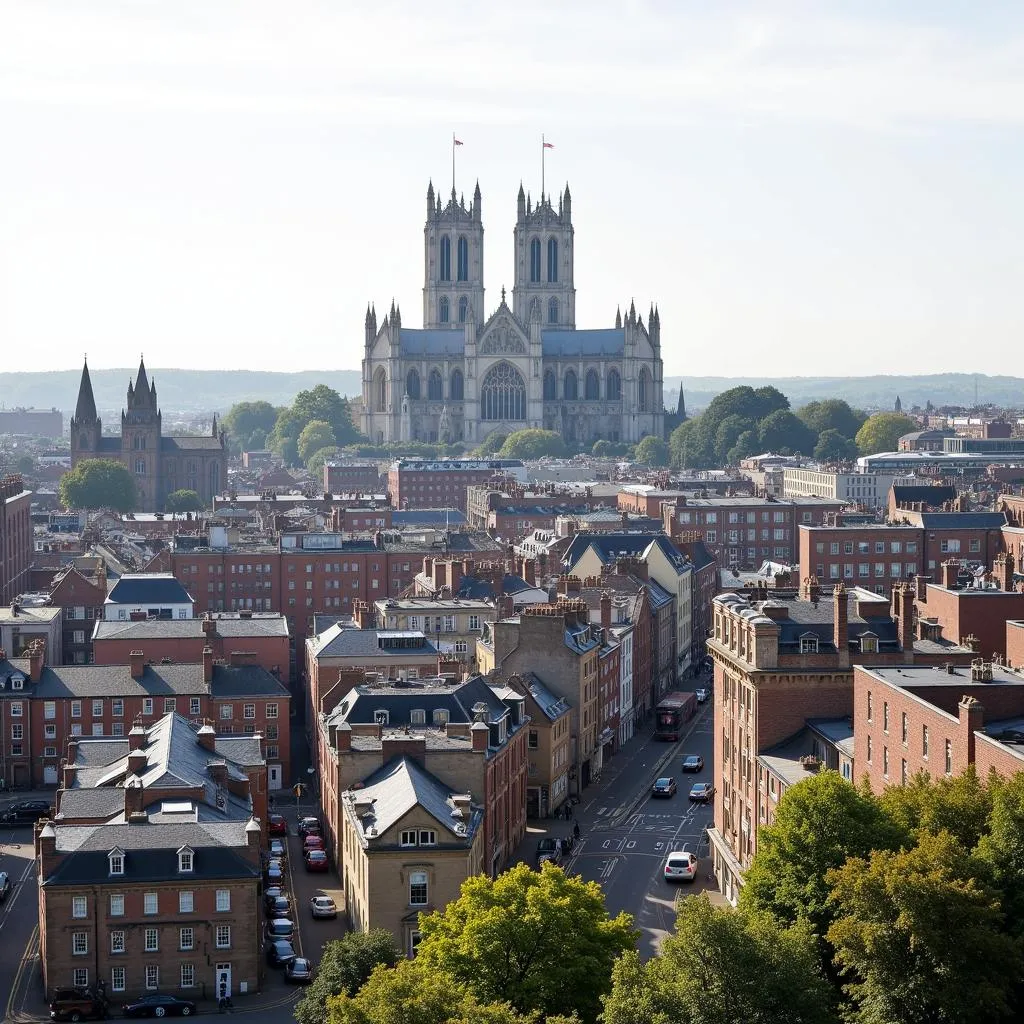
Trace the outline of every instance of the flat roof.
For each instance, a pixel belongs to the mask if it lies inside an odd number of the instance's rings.
[[[888,667],[874,667],[856,666],[857,670],[866,672],[894,686],[902,688],[911,688],[919,686],[939,686],[961,688],[966,684],[981,686],[1017,686],[1024,687],[1024,676],[1004,666],[992,664],[992,680],[983,682],[972,680],[971,667],[964,665],[952,666],[951,672],[943,665]]]

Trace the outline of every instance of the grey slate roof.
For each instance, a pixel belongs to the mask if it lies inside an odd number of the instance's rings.
[[[468,522],[465,513],[457,509],[410,509],[408,510],[394,510],[391,514],[391,521],[394,528],[413,526],[442,526],[447,525],[452,527],[463,526]]]
[[[438,653],[436,645],[420,631],[422,643],[415,646],[396,648],[381,647],[378,640],[380,634],[395,631],[387,630],[347,628],[337,623],[310,640],[316,657],[347,657],[370,658],[374,660],[407,660],[411,657],[436,657]],[[418,631],[407,631],[412,634]]]
[[[553,694],[545,685],[534,672],[526,672],[521,675],[530,694],[542,712],[549,720],[554,721],[570,710],[565,698]]]
[[[75,666],[44,666],[39,683],[32,688],[33,697],[53,699],[72,697],[167,696],[209,694],[215,698],[233,698],[247,696],[288,697],[287,688],[267,670],[257,665],[230,666],[214,664],[212,684],[205,683],[202,664],[146,664],[141,679],[132,678],[130,666],[79,665]]]
[[[609,328],[607,329],[586,329],[580,330],[546,329],[541,330],[542,354],[548,357],[563,357],[580,356],[587,357],[610,356],[622,356],[625,343],[625,330],[621,328]]]
[[[589,548],[593,548],[604,564],[614,564],[618,557],[623,554],[636,557],[640,556],[652,545],[658,546],[678,572],[686,571],[692,564],[671,542],[664,534],[621,532],[623,533],[579,533],[575,535],[563,558],[563,566],[571,570]]]
[[[926,512],[920,514],[921,524],[924,529],[1001,529],[1006,523],[1006,518],[1004,512],[962,512],[958,513]]]
[[[420,355],[429,356],[442,356],[449,355],[463,357],[465,349],[465,328],[453,326],[447,329],[416,329],[402,327],[400,331],[400,348],[404,356]]]
[[[93,639],[115,639],[200,638],[204,635],[202,618],[187,619],[154,619],[142,621],[97,620]],[[287,620],[284,616],[274,614],[249,618],[216,618],[215,622],[217,635],[226,638],[242,638],[272,636],[285,637],[289,635]]]
[[[220,451],[223,447],[218,437],[203,435],[171,435],[161,437],[161,450],[173,453],[178,452],[201,451]]]
[[[943,502],[955,500],[958,496],[956,487],[948,486],[892,485],[892,494],[896,503],[908,502],[913,503],[921,502],[931,506],[941,506]],[[939,432],[922,431],[915,435],[905,435],[910,437]]]
[[[134,573],[122,575],[107,594],[106,604],[161,605],[192,603],[194,599],[176,578],[170,573]]]

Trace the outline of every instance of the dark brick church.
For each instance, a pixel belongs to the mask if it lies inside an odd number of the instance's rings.
[[[148,380],[144,364],[141,360],[137,380],[128,384],[127,407],[121,415],[121,436],[104,436],[97,412],[87,362],[83,369],[75,414],[71,421],[72,467],[88,458],[105,458],[120,461],[131,471],[137,486],[140,511],[161,511],[167,495],[178,489],[193,489],[207,505],[227,483],[227,443],[225,431],[218,429],[215,416],[211,435],[162,435],[162,413],[158,407],[156,385]]]

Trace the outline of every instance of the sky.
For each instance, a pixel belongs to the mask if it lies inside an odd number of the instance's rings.
[[[734,3],[727,0],[519,0],[515,3],[303,0],[0,0],[0,370],[54,369],[133,366],[143,352],[150,367],[358,370],[368,301],[381,313],[397,300],[407,327],[422,323],[424,199],[428,182],[449,193],[453,132],[459,136],[455,186],[469,198],[478,179],[483,198],[488,313],[512,284],[512,231],[520,181],[535,198],[541,189],[541,135],[552,142],[545,171],[549,190],[572,187],[578,327],[612,327],[617,304],[659,305],[666,375],[802,376],[959,371],[1012,372],[1024,325],[1024,174],[1024,4],[995,2]]]

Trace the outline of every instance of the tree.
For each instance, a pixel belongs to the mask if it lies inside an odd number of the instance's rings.
[[[510,434],[499,429],[494,429],[487,434],[483,440],[474,451],[475,456],[486,458],[497,454],[503,446]]]
[[[342,450],[336,446],[330,445],[315,451],[307,462],[307,468],[309,472],[315,479],[320,480],[323,474],[323,467],[325,462],[335,458],[340,455]]]
[[[360,989],[379,965],[393,966],[402,958],[390,930],[374,929],[367,932],[349,932],[341,940],[332,940],[324,944],[320,962],[315,978],[295,1008],[295,1017],[299,1024],[323,1024],[326,1017],[328,999],[343,993],[353,995]]]
[[[592,448],[592,454],[597,457],[605,457],[611,454],[612,450],[612,445],[610,441],[602,439],[595,442]]]
[[[758,423],[759,440],[762,450],[786,454],[802,453],[807,454],[813,449],[816,438],[814,434],[801,419],[787,409],[777,409]]]
[[[862,456],[885,452],[897,451],[899,437],[917,429],[917,423],[908,417],[898,413],[887,412],[871,415],[858,430],[855,439]]]
[[[859,450],[855,441],[845,436],[835,429],[830,428],[821,432],[813,449],[814,458],[824,461],[846,461],[854,459],[859,455]]]
[[[845,979],[844,989],[855,1007],[849,1018],[859,1024],[918,1024],[924,1022],[959,1024],[1006,1019],[1011,1015],[1011,990],[1022,976],[1019,944],[1003,931],[1003,917],[996,892],[981,881],[983,865],[948,832],[920,836],[916,848],[898,851],[876,851],[869,859],[853,858],[830,875],[836,918],[827,935]]]
[[[989,781],[990,810],[987,833],[981,837],[977,849],[978,858],[989,868],[994,883],[1002,893],[1002,904],[1013,933],[1020,936],[1024,933],[1024,772],[1020,772],[1008,779],[993,775]]]
[[[670,436],[669,442],[671,465],[675,468],[699,468],[709,463],[714,456],[707,437],[703,422],[704,417],[700,416],[686,421],[674,430]]]
[[[560,457],[566,453],[566,446],[562,436],[557,432],[532,428],[513,432],[507,436],[498,453],[502,458],[516,458],[526,460],[535,460],[545,456]]]
[[[727,464],[736,465],[743,459],[758,454],[760,450],[759,438],[756,430],[747,430],[739,435],[734,446],[729,451],[726,456]]]
[[[16,467],[19,473],[28,474],[32,472],[34,468],[34,458],[30,455],[26,454],[19,457],[16,461]]]
[[[866,420],[865,414],[851,408],[847,402],[841,399],[828,399],[820,401],[813,401],[798,409],[796,415],[817,435],[833,429],[846,439],[852,439]]]
[[[888,820],[871,793],[859,791],[835,772],[825,770],[792,785],[779,801],[773,824],[758,831],[758,849],[741,889],[741,904],[748,908],[769,913],[782,923],[793,923],[804,917],[822,935],[835,910],[829,906],[830,885],[825,881],[829,871],[843,865],[849,856],[866,856],[874,849],[895,847],[904,835]]]
[[[291,408],[285,408],[280,410],[273,429],[267,439],[267,443],[271,450],[278,454],[287,465],[294,466],[299,464],[299,459],[297,442],[305,423]]]
[[[266,440],[267,435],[273,430],[280,410],[265,401],[244,401],[233,405],[222,419],[221,424],[227,431],[232,444],[238,446],[240,451],[259,450]]]
[[[546,864],[540,873],[521,863],[493,880],[485,875],[470,876],[462,885],[460,897],[443,910],[420,916],[421,941],[416,958],[429,970],[450,975],[485,1002],[508,1002],[519,1012],[537,1010],[547,1015],[577,1011],[584,1022],[596,1021],[602,995],[611,989],[611,970],[616,957],[634,948],[637,936],[626,913],[609,919],[600,885],[567,875],[559,868]]]
[[[731,449],[735,447],[740,436],[751,429],[756,429],[756,421],[734,414],[728,416],[719,423],[714,437],[714,450],[717,460],[721,463],[725,462]]]
[[[292,405],[293,411],[303,426],[313,421],[324,421],[330,425],[336,443],[341,446],[357,441],[361,437],[352,420],[351,411],[348,401],[327,385],[320,384],[312,389],[299,392]]]
[[[640,440],[635,449],[635,461],[653,467],[660,467],[667,466],[669,462],[669,450],[667,445],[660,437],[649,435]]]
[[[136,509],[137,493],[134,479],[128,469],[119,461],[107,459],[88,459],[81,462],[72,470],[61,477],[59,487],[60,500],[64,507],[70,509],[95,509],[110,507],[120,512],[127,512]]]
[[[165,512],[176,513],[181,513],[202,511],[205,506],[197,491],[186,489],[179,489],[170,493],[165,500],[164,506]]]
[[[816,941],[806,923],[783,927],[765,915],[715,908],[704,894],[684,900],[676,921],[676,933],[665,940],[659,955],[643,964],[634,950],[627,953],[614,966],[612,990],[605,1001],[602,1024],[734,1024],[741,1021],[757,1021],[763,1024],[827,1024],[836,1020],[832,1009],[833,993],[818,967]]]
[[[302,462],[307,465],[312,455],[323,448],[336,445],[336,439],[332,427],[328,422],[321,420],[311,420],[303,429],[297,439],[297,453]]]

